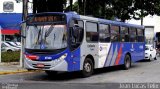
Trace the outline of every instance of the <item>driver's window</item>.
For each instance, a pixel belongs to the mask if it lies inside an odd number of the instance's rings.
[[[84,32],[83,27],[84,29],[84,25],[83,21],[79,20],[75,20],[75,19],[71,21],[70,24],[70,37],[71,49],[73,50],[79,47],[83,39]]]

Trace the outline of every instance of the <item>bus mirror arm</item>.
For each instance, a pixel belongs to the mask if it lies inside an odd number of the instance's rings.
[[[21,35],[20,36],[25,39],[26,37],[27,36]]]
[[[26,23],[28,21],[24,20],[26,21],[21,21],[19,24],[20,27],[22,27],[22,24]]]
[[[26,36],[16,33],[14,35],[15,37],[19,37],[26,38]]]

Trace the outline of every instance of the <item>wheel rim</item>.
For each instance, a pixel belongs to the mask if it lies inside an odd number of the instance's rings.
[[[84,69],[86,72],[90,72],[91,70],[91,64],[87,62],[87,63],[84,64]]]
[[[129,68],[130,66],[130,59],[128,57],[126,60],[126,67]]]

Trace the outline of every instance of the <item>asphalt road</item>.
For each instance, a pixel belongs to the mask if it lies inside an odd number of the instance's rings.
[[[25,73],[10,75],[0,75],[0,82],[2,87],[0,87],[0,89],[7,89],[9,88],[4,88],[9,86],[14,87],[18,87],[14,89],[76,89],[98,89],[96,88],[104,89],[108,88],[113,89],[120,88],[120,84],[127,83],[160,83],[160,59],[159,57],[158,60],[152,60],[151,62],[147,61],[143,61],[132,64],[132,68],[131,68],[128,70],[124,70],[119,66],[100,69],[95,70],[95,74],[90,77],[86,78],[81,78],[79,72],[65,73],[59,73],[58,75],[51,77],[47,76],[44,72],[35,72]],[[160,84],[159,85],[158,84],[156,88],[160,88]],[[130,88],[132,87],[127,87]]]

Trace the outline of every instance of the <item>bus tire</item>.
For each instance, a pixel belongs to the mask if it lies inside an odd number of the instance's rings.
[[[155,57],[154,60],[157,60],[157,57]]]
[[[59,72],[55,71],[51,71],[47,70],[44,72],[49,76],[53,76],[57,74]]]
[[[124,63],[123,67],[126,71],[127,70],[131,67],[131,57],[127,54],[124,59]]]
[[[83,65],[83,69],[81,73],[82,73],[82,77],[85,77],[83,78],[91,76],[93,73],[94,69],[93,60],[92,62],[91,58],[86,58],[84,61]]]

